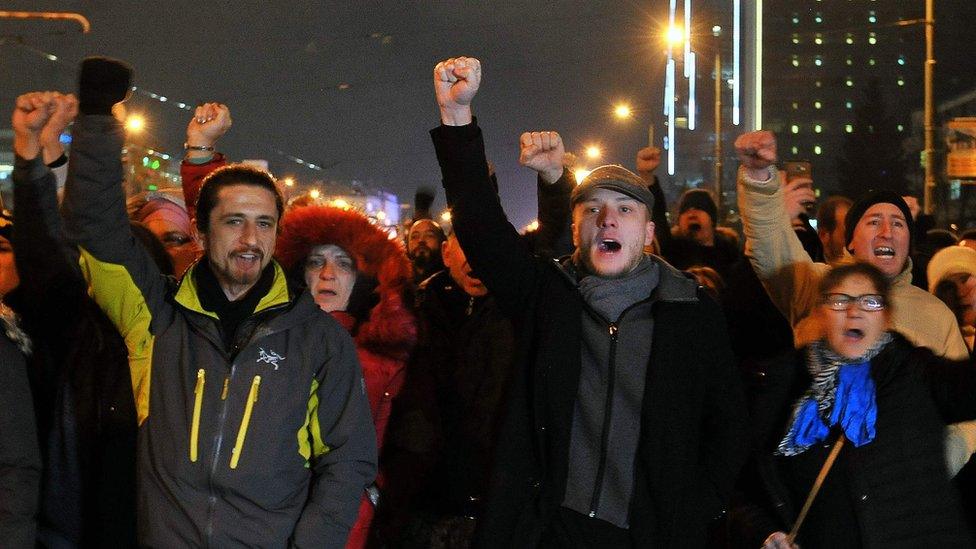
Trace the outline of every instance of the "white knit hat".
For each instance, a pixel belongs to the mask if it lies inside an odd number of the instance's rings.
[[[936,253],[931,259],[927,267],[927,275],[930,294],[933,292],[938,283],[947,276],[959,273],[964,273],[976,275],[976,251],[966,246],[955,245],[944,248]]]

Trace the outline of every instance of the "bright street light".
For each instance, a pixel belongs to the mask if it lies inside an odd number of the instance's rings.
[[[602,152],[600,148],[594,145],[595,146],[590,146],[586,148],[586,154],[587,158],[594,160],[598,159],[602,156]]]
[[[685,38],[684,30],[679,26],[669,26],[664,36],[666,41],[670,47],[674,47],[683,43]]]
[[[314,200],[318,200],[320,198],[321,194],[320,190],[318,189],[312,189],[309,193],[310,198]]]
[[[633,116],[633,112],[630,106],[626,104],[618,104],[614,110],[614,114],[617,118],[622,119],[629,118]]]
[[[143,116],[135,114],[127,116],[125,123],[125,129],[130,132],[134,133],[138,133],[142,131],[145,127],[146,122]]]
[[[576,180],[577,184],[580,184],[592,171],[584,168],[579,168],[574,171],[574,176]]]
[[[293,187],[295,184],[295,179],[291,177],[287,177],[283,179],[283,182],[286,187]]]
[[[440,217],[443,222],[450,222],[452,218],[451,213],[449,210],[445,210],[441,215]]]

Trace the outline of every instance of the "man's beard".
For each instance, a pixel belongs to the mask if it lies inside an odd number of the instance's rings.
[[[444,269],[444,266],[440,254],[434,253],[415,253],[412,259],[415,280],[420,281],[437,271]]]

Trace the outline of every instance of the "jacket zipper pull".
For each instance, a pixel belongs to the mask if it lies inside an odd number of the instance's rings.
[[[612,340],[616,341],[617,337],[618,327],[615,323],[610,323],[608,327],[609,334]]]
[[[197,379],[194,392],[195,394],[193,414],[191,426],[190,441],[190,461],[195,463],[198,459],[198,450],[199,424],[202,407],[202,403],[205,384],[205,369],[199,369],[197,373]]]
[[[254,376],[247,399],[243,417],[232,453],[230,464],[230,469],[236,469],[241,455],[254,405],[257,401],[261,379],[261,376]]]

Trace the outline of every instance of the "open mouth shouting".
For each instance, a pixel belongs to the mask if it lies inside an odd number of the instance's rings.
[[[622,249],[622,245],[617,241],[613,239],[602,239],[598,241],[597,246],[598,251],[602,253],[613,254],[618,252]]]
[[[845,330],[843,334],[845,339],[846,339],[851,343],[857,343],[864,339],[864,331],[860,329],[856,328],[850,328]]]
[[[887,246],[879,246],[874,248],[874,255],[879,258],[887,259],[895,257],[895,251],[893,247]]]
[[[261,262],[263,258],[263,254],[260,250],[251,249],[232,253],[232,259],[240,270],[244,271],[248,271],[255,268],[260,268]]]

